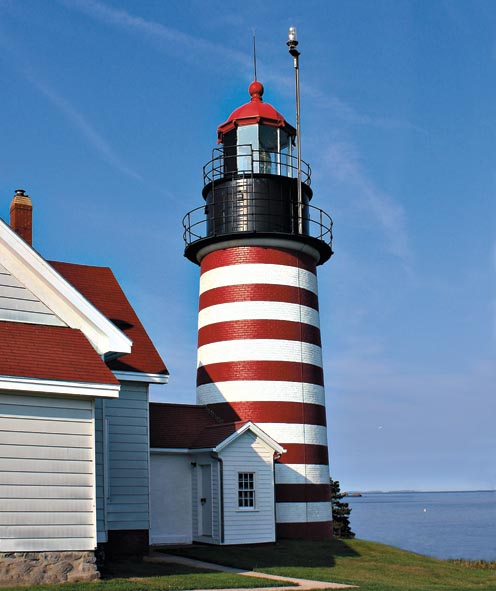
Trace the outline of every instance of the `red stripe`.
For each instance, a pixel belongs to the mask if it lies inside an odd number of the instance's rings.
[[[198,347],[211,343],[222,341],[245,339],[281,339],[299,342],[303,342],[321,346],[320,329],[312,325],[296,322],[280,320],[238,320],[210,324],[200,328],[198,332]]]
[[[275,484],[275,490],[276,502],[331,502],[331,489],[330,484]]]
[[[328,465],[328,446],[311,444],[288,443],[278,442],[287,450],[277,462],[281,464],[307,464]]]
[[[248,420],[258,423],[283,423],[300,424],[319,425],[326,426],[326,419],[325,408],[320,405],[307,403],[291,402],[251,401],[249,402],[238,402],[210,404],[207,407],[211,410],[226,422],[233,422],[241,420]]]
[[[332,521],[328,521],[324,522],[292,523],[276,523],[276,537],[279,539],[295,539],[324,540],[331,539],[333,536]]]
[[[268,247],[252,247],[248,246],[242,247],[237,247],[224,249],[207,254],[201,261],[201,273],[220,267],[239,264],[261,263],[264,264],[277,264],[301,268],[316,274],[316,262],[311,256],[284,249]]]
[[[323,372],[322,368],[314,365],[295,362],[277,361],[235,361],[231,362],[225,362],[215,363],[204,366],[200,366],[197,371],[197,386],[209,383],[238,380],[287,381],[309,383],[319,385],[323,385]]]
[[[249,284],[233,285],[213,288],[202,293],[199,300],[199,308],[200,310],[213,305],[244,301],[274,301],[299,304],[318,310],[318,296],[309,290],[293,286],[270,284]]]

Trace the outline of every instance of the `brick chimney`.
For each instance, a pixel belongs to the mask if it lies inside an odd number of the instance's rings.
[[[32,245],[32,203],[30,198],[23,189],[16,190],[10,206],[10,227],[30,245]]]

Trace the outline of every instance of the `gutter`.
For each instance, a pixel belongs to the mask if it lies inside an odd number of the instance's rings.
[[[281,453],[275,452],[273,456],[273,487],[274,495],[273,499],[274,509],[274,541],[277,542],[277,520],[276,505],[277,507],[276,500],[276,480],[275,465],[281,457],[282,455]]]

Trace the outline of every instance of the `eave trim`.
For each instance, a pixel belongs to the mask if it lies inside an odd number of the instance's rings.
[[[167,384],[169,379],[169,375],[149,373],[139,372],[117,371],[113,371],[113,375],[120,381],[128,381],[143,382],[161,384]]]
[[[214,452],[220,452],[227,446],[244,433],[249,430],[263,441],[275,451],[282,454],[288,451],[263,431],[255,424],[250,421],[242,426],[235,432],[228,437],[214,448]]]
[[[111,398],[119,398],[120,386],[113,384],[107,384],[80,382],[52,380],[12,376],[0,376],[0,390],[17,391],[50,394],[59,394],[75,396]]]

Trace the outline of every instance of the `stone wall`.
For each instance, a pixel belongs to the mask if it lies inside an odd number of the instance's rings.
[[[94,552],[22,552],[0,553],[0,586],[13,585],[31,585],[86,581],[90,581],[98,579],[100,575],[96,567]]]

